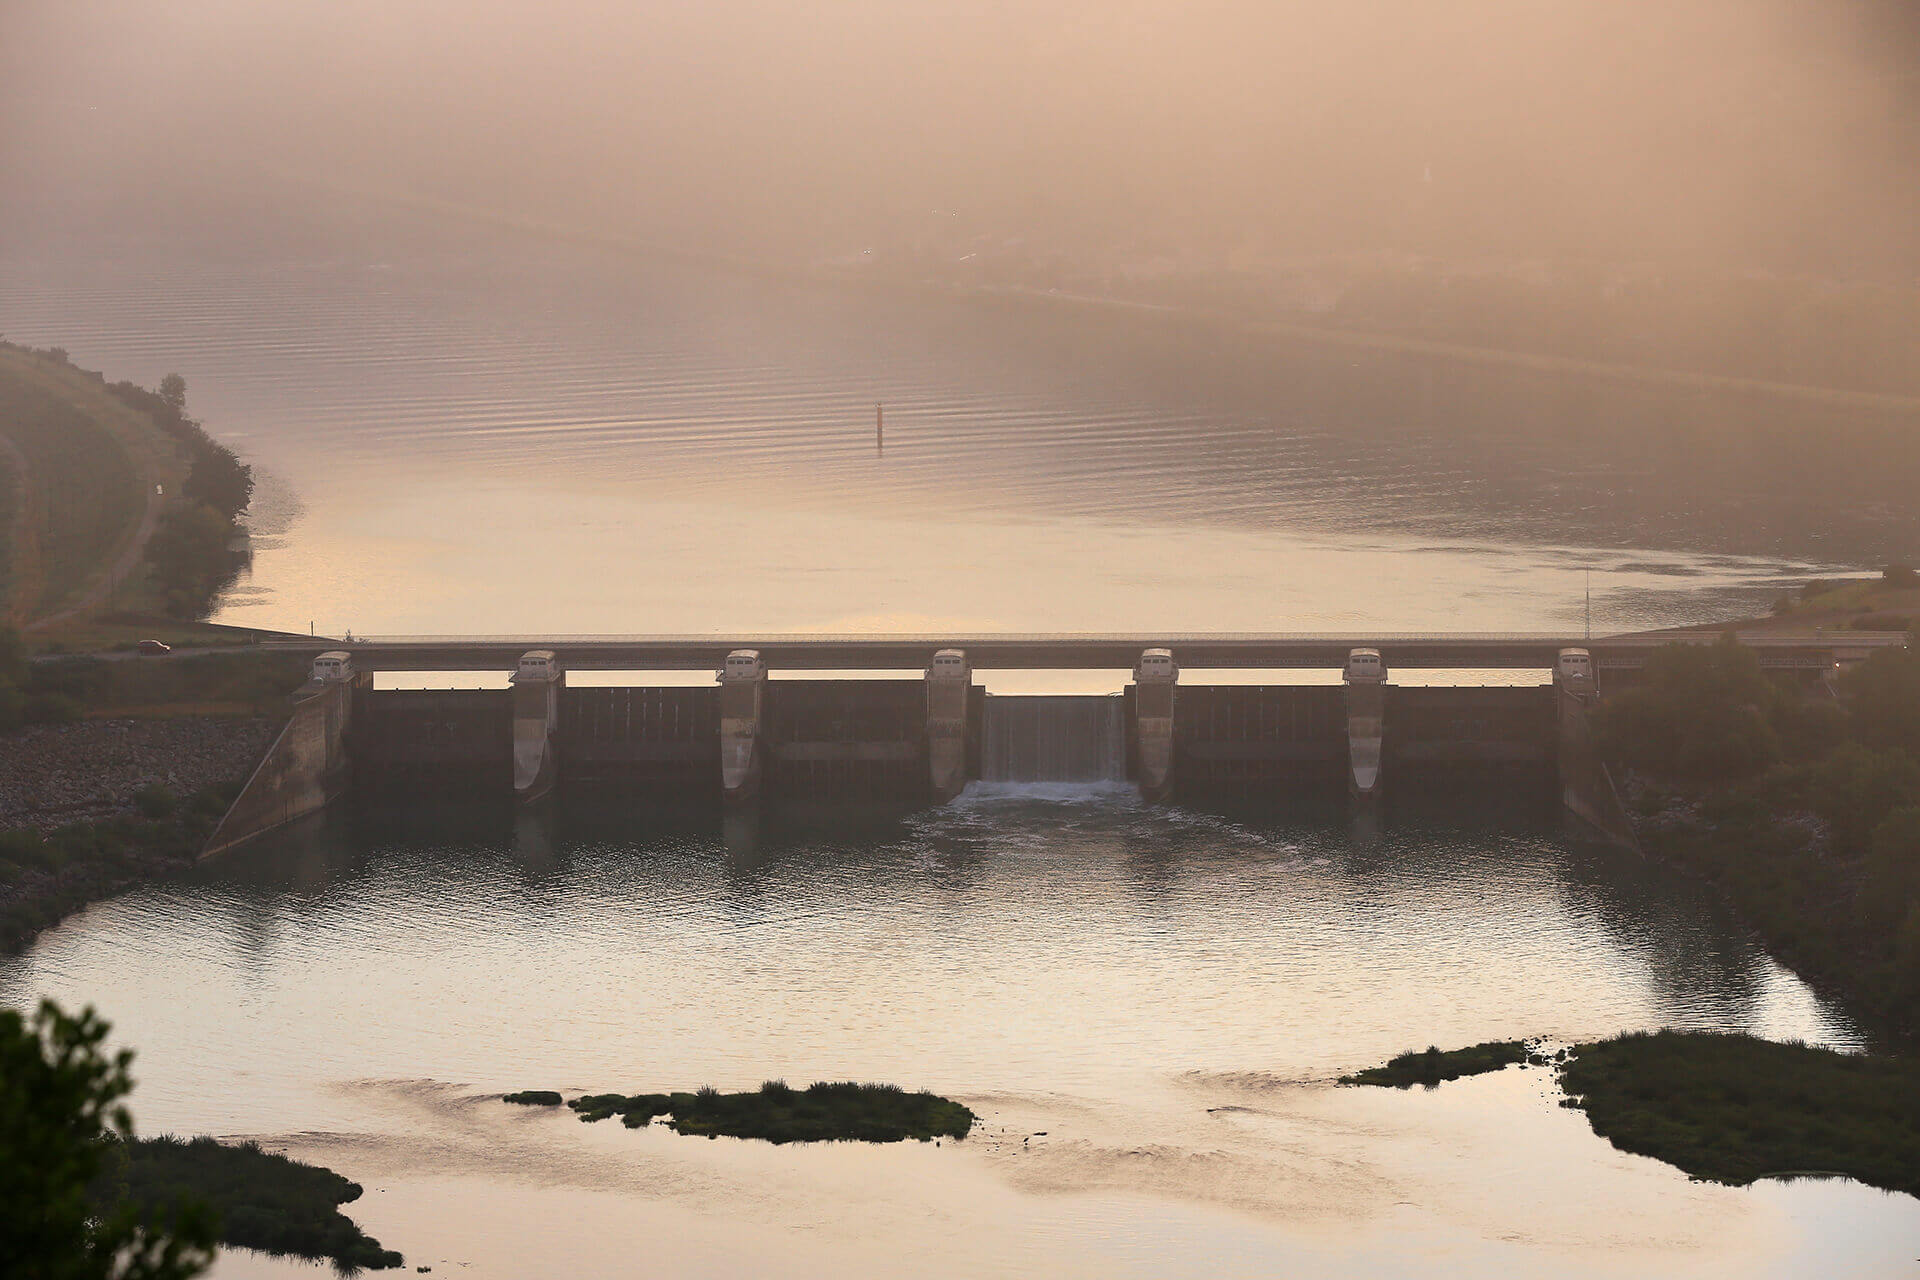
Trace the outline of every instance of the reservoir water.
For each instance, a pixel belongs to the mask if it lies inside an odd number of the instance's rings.
[[[1015,630],[1577,629],[1590,569],[1598,628],[1679,623],[1767,605],[1788,577],[1912,556],[1920,541],[1920,432],[1903,416],[1274,342],[1228,327],[1000,299],[797,282],[366,210],[330,220],[276,211],[277,239],[205,227],[12,238],[0,250],[0,331],[13,341],[66,347],[78,363],[153,386],[169,370],[186,375],[191,408],[261,470],[253,570],[221,607],[221,621],[338,634]],[[885,450],[876,444],[875,404],[885,404]]]
[[[1333,1078],[1407,1048],[1665,1026],[1728,1028],[1855,1048],[1861,1037],[1697,887],[1632,858],[1570,846],[1531,812],[1473,803],[1358,830],[1325,815],[1220,816],[1141,807],[1100,759],[1048,745],[1061,717],[1109,715],[1108,699],[1006,707],[1001,772],[1059,781],[976,786],[956,804],[923,814],[774,813],[753,824],[569,801],[545,816],[468,806],[338,814],[201,871],[93,906],[0,965],[0,1001],[95,1003],[137,1051],[141,1129],[254,1136],[364,1183],[352,1215],[413,1265],[472,1278],[678,1276],[1881,1276],[1911,1273],[1920,1245],[1920,1202],[1834,1181],[1711,1187],[1599,1141],[1536,1070],[1406,1093],[1334,1087]],[[218,615],[241,625],[381,633],[1578,628],[1591,568],[1596,628],[1661,624],[1765,605],[1785,580],[1910,554],[1920,530],[1915,436],[1873,416],[1269,344],[1226,328],[747,275],[361,211],[267,240],[208,228],[10,239],[0,250],[0,333],[147,384],[181,371],[195,412],[259,468],[253,566]],[[749,1087],[768,1077],[880,1079],[955,1095],[984,1118],[964,1144],[782,1148],[591,1125],[498,1103],[500,1091]],[[231,1253],[220,1277],[307,1275],[312,1267]]]

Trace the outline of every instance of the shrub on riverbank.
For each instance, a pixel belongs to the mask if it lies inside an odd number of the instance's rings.
[[[1523,1042],[1489,1042],[1462,1049],[1443,1051],[1431,1046],[1425,1052],[1411,1051],[1396,1056],[1383,1066],[1368,1069],[1340,1078],[1340,1084],[1408,1088],[1416,1084],[1431,1088],[1446,1081],[1502,1069],[1507,1066],[1534,1060]]]
[[[1644,849],[1716,884],[1760,933],[1771,951],[1890,1036],[1906,1040],[1920,1033],[1920,871],[1920,847],[1904,811],[1920,806],[1920,654],[1883,649],[1841,680],[1839,710],[1790,689],[1773,690],[1741,651],[1719,644],[1659,651],[1648,686],[1606,699],[1600,715],[1601,740],[1612,761],[1628,766],[1627,789]],[[1760,711],[1780,748],[1771,767],[1759,768],[1751,743],[1721,750],[1716,726],[1750,724]],[[1676,716],[1698,720],[1691,731]]]
[[[285,713],[289,695],[306,677],[306,659],[298,655],[245,651],[169,658],[165,660],[110,660],[93,657],[72,657],[31,663],[29,691],[69,698],[85,714],[140,712],[144,709],[202,704],[245,705],[257,714],[269,710]]]
[[[116,382],[107,388],[120,402],[147,415],[186,449],[188,472],[179,492],[187,504],[166,514],[145,549],[163,607],[172,618],[201,618],[220,591],[225,591],[249,560],[247,549],[234,547],[241,517],[253,502],[253,469],[186,414],[186,377],[168,373],[154,392],[128,382]]]
[[[568,1104],[583,1122],[595,1122],[619,1114],[628,1128],[644,1127],[658,1116],[670,1116],[670,1127],[683,1134],[753,1138],[777,1144],[799,1141],[898,1142],[909,1138],[926,1141],[941,1137],[965,1138],[976,1118],[964,1105],[925,1091],[909,1093],[894,1085],[819,1082],[799,1091],[779,1081],[768,1081],[758,1091],[728,1094],[706,1087],[695,1093],[585,1095]],[[509,1102],[526,1095],[508,1095]]]
[[[247,561],[247,552],[232,546],[237,532],[233,521],[204,502],[167,512],[147,542],[146,554],[165,613],[172,618],[203,618],[215,596],[232,584]]]
[[[1881,1188],[1920,1196],[1920,1059],[1844,1054],[1799,1044],[1783,1044],[1736,1035],[1660,1031],[1578,1046],[1561,1072],[1561,1084],[1598,1133],[1620,1149],[1661,1159],[1698,1178],[1742,1186],[1766,1175],[1813,1172],[1842,1174]]]
[[[1782,758],[1782,742],[1775,722],[1783,702],[1752,651],[1725,639],[1712,645],[1670,645],[1649,656],[1641,685],[1604,699],[1596,716],[1595,735],[1608,758],[1658,776],[1697,781],[1721,781],[1750,777]]]
[[[147,556],[165,609],[170,616],[188,618],[204,616],[214,597],[229,585],[247,561],[247,551],[233,549],[238,519],[249,507],[254,483],[251,470],[186,414],[186,382],[178,373],[165,376],[157,392],[123,381],[106,386],[109,393],[128,406],[147,415],[159,429],[175,439],[189,456],[189,470],[180,492],[187,505],[168,514],[149,542]]]
[[[256,1144],[226,1145],[204,1136],[185,1141],[171,1136],[111,1143],[91,1196],[104,1212],[123,1204],[132,1206],[140,1221],[149,1225],[169,1221],[182,1200],[199,1201],[212,1209],[220,1242],[276,1255],[333,1261],[343,1268],[381,1269],[402,1266],[401,1254],[383,1249],[337,1208],[360,1197],[363,1188],[336,1173],[264,1151]]]
[[[149,1280],[187,1280],[204,1272],[213,1259],[215,1236],[206,1213],[197,1204],[183,1204],[160,1225],[143,1225],[129,1208],[91,1200],[90,1192],[101,1185],[108,1158],[131,1133],[132,1121],[124,1100],[132,1089],[130,1050],[104,1048],[109,1026],[89,1008],[71,1016],[48,999],[31,1015],[0,1006],[0,1273],[25,1280],[105,1280],[108,1276]]]
[[[0,952],[19,950],[41,931],[74,910],[142,880],[154,878],[190,866],[242,784],[238,781],[203,790],[162,817],[118,817],[96,822],[72,823],[45,834],[28,828],[0,832]]]

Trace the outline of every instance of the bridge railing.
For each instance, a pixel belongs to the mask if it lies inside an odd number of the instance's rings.
[[[1723,631],[1691,631],[1583,637],[1558,633],[1516,632],[1203,632],[908,634],[765,633],[464,635],[363,636],[351,640],[323,637],[261,641],[261,649],[302,652],[339,646],[353,651],[384,648],[612,648],[670,646],[851,647],[1080,646],[1130,645],[1352,645],[1356,647],[1419,644],[1497,645],[1509,644],[1569,647],[1655,648],[1674,643],[1700,644],[1718,642]],[[1750,647],[1900,647],[1908,643],[1908,632],[1836,630],[1735,633],[1739,642]]]

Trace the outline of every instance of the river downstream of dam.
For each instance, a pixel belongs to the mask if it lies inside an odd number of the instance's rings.
[[[136,1110],[142,1130],[246,1135],[343,1172],[368,1188],[349,1212],[409,1264],[476,1278],[881,1274],[948,1276],[1885,1276],[1909,1264],[1920,1203],[1841,1181],[1705,1186],[1658,1162],[1610,1150],[1537,1068],[1454,1082],[1432,1092],[1335,1087],[1333,1077],[1409,1048],[1538,1035],[1570,1041],[1644,1027],[1723,1028],[1853,1047],[1860,1037],[1698,888],[1632,856],[1567,845],[1526,812],[1435,810],[1370,829],[1149,808],[1114,784],[977,785],[952,806],[915,815],[769,813],[752,826],[623,805],[570,802],[545,815],[467,805],[348,810],[170,882],[95,905],[0,964],[0,1002],[95,1003],[138,1050]],[[956,1096],[983,1118],[966,1142],[874,1148],[711,1142],[501,1105],[501,1091],[750,1087],[769,1077],[881,1080]],[[312,1267],[233,1251],[216,1268],[223,1279],[313,1274]]]

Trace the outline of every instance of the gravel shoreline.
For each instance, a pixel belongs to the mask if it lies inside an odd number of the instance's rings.
[[[184,717],[168,719],[115,719],[33,727],[0,737],[0,838],[8,843],[0,862],[0,953],[25,948],[41,931],[89,904],[191,867],[218,818],[222,795],[247,777],[277,735],[279,722],[263,718]],[[180,805],[154,818],[138,815],[133,798],[142,788],[158,784],[172,792]]]
[[[25,826],[48,832],[70,822],[89,821],[133,812],[136,792],[157,783],[183,799],[205,788],[245,778],[263,756],[279,728],[278,721],[261,718],[181,717],[177,718],[90,720],[67,724],[32,726],[0,737],[0,830]]]

